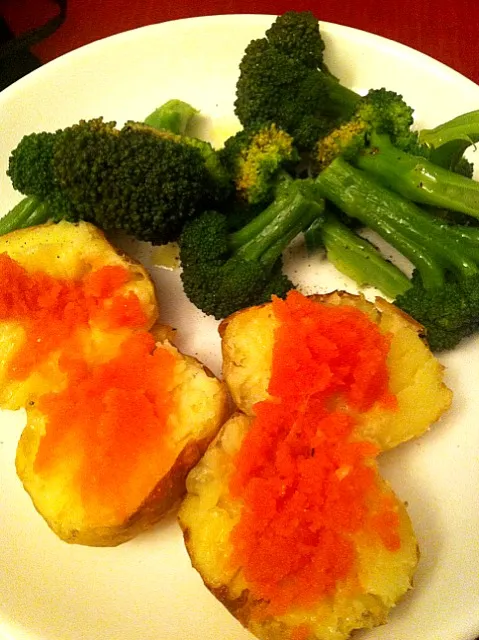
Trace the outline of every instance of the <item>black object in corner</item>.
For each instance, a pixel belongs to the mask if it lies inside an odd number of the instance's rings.
[[[29,50],[32,46],[48,37],[62,25],[66,18],[67,0],[54,0],[59,7],[59,13],[45,24],[22,34],[18,36],[14,36],[4,18],[0,15],[0,91],[22,77],[40,66],[42,62]]]

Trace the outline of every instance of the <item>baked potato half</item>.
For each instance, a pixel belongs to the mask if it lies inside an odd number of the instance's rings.
[[[170,408],[164,428],[166,437],[159,431],[156,437],[149,436],[148,445],[131,452],[126,448],[116,453],[99,435],[94,434],[87,449],[76,426],[81,423],[81,407],[79,423],[73,406],[71,410],[71,425],[65,425],[65,431],[56,442],[56,449],[46,465],[38,468],[39,448],[49,426],[45,416],[36,406],[42,400],[27,408],[27,424],[19,441],[16,457],[16,471],[35,507],[51,529],[65,542],[94,546],[115,546],[128,540],[151,527],[176,505],[185,492],[185,479],[188,472],[200,459],[226,417],[227,397],[224,385],[219,381],[196,359],[182,355],[169,341],[156,344],[156,349],[165,349],[174,359],[173,373],[165,389],[170,399]],[[124,424],[125,429],[132,428],[135,439],[144,438],[143,424],[132,420],[132,425]],[[99,465],[103,468],[92,489],[86,473],[99,473]],[[85,459],[93,455],[97,467],[89,463],[85,469]],[[136,456],[132,463],[123,461],[132,455]],[[121,438],[121,431],[108,436]]]
[[[138,329],[149,330],[158,319],[158,307],[154,286],[147,272],[141,264],[120,252],[109,243],[101,230],[86,222],[74,223],[62,221],[57,224],[47,224],[20,230],[0,236],[0,254],[6,254],[29,273],[42,272],[55,278],[78,279],[105,266],[118,266],[126,268],[130,274],[130,279],[119,288],[119,293],[126,295],[131,291],[138,297],[145,315],[145,321]],[[25,333],[21,323],[1,315],[0,320],[0,408],[14,410],[21,408],[40,394],[62,386],[64,378],[58,368],[58,351],[54,350],[32,370],[29,376],[20,380],[13,378],[9,371],[13,359],[25,341]],[[106,344],[109,344],[109,353],[113,354],[130,329],[119,328],[115,331],[104,331],[97,325],[94,329],[96,342],[101,343],[104,356],[106,356]],[[8,295],[11,284],[2,277],[3,294]],[[94,350],[93,334],[88,337]]]
[[[369,628],[385,623],[390,609],[410,588],[418,560],[418,546],[406,509],[385,481],[381,481],[383,492],[393,500],[400,520],[401,549],[392,552],[379,545],[371,545],[365,536],[358,535],[354,541],[358,555],[358,576],[362,587],[360,593],[351,594],[351,585],[345,582],[338,585],[334,594],[322,600],[312,608],[296,608],[281,615],[265,615],[265,602],[253,596],[241,569],[231,563],[231,535],[240,518],[242,507],[241,500],[231,498],[229,483],[235,469],[235,458],[252,421],[251,417],[238,413],[228,420],[200,462],[190,473],[187,479],[187,495],[180,508],[179,519],[184,535],[185,544],[193,566],[200,574],[206,586],[237,619],[256,636],[262,640],[346,640],[354,629]]]
[[[0,256],[6,269],[0,287],[0,407],[6,409],[26,408],[27,423],[19,441],[16,457],[16,471],[38,512],[57,535],[66,542],[97,546],[115,546],[125,541],[156,523],[184,494],[186,473],[196,464],[226,418],[227,388],[195,359],[180,353],[173,344],[175,332],[169,327],[158,323],[158,306],[153,284],[144,267],[116,250],[98,229],[91,224],[62,222],[15,232],[0,238]]]
[[[376,406],[357,417],[361,424],[357,432],[360,437],[374,441],[384,451],[406,441],[418,437],[428,430],[450,406],[452,401],[452,391],[443,383],[444,368],[429,349],[423,337],[423,328],[416,321],[393,305],[378,297],[374,304],[361,296],[339,291],[310,297],[319,303],[330,305],[352,305],[362,310],[379,326],[381,331],[392,335],[388,357],[389,367],[389,385],[398,402],[398,410],[391,414],[386,414]],[[223,375],[236,406],[247,415],[254,415],[253,405],[269,397],[267,392],[270,376],[274,336],[278,324],[270,304],[238,312],[223,321],[219,327],[222,338]]]
[[[396,404],[383,404],[381,399],[362,412],[333,394],[326,401],[336,421],[341,414],[345,426],[352,420],[354,430],[338,436],[339,444],[328,435],[329,421],[323,422],[322,407],[315,403],[305,419],[294,410],[295,421],[286,427],[284,438],[276,445],[274,419],[263,418],[268,412],[282,420],[284,414],[278,408],[286,396],[270,395],[273,371],[280,368],[274,357],[284,358],[283,351],[275,351],[280,322],[271,303],[237,312],[221,323],[224,379],[239,410],[226,422],[198,465],[187,476],[187,494],[179,510],[179,520],[190,559],[208,588],[246,628],[262,640],[346,640],[354,630],[385,624],[391,609],[410,588],[419,557],[418,546],[406,508],[380,474],[376,462],[377,453],[424,433],[450,406],[452,394],[443,381],[443,369],[422,340],[420,326],[385,301],[367,302],[363,297],[337,292],[323,296],[311,296],[309,300],[322,306],[351,306],[367,315],[389,346],[385,359],[389,389],[396,397]],[[297,567],[306,590],[329,574],[349,553],[329,537],[339,521],[347,522],[341,536],[354,550],[355,570],[338,577],[314,600],[291,599],[286,607],[287,594],[297,575],[273,566],[293,567],[308,545],[324,548],[324,565],[311,560],[311,578],[303,566]],[[340,454],[343,436],[345,446],[367,451],[359,473],[356,477],[352,460],[346,453],[346,464]],[[303,350],[299,331],[296,339],[293,322],[289,337],[290,355]],[[369,477],[371,492],[361,504],[364,476]],[[285,575],[278,582],[280,595],[266,581],[277,575]],[[370,524],[381,520],[383,528],[379,541]],[[286,379],[283,387],[288,395],[295,385]],[[312,427],[314,440],[299,440]],[[350,524],[359,511],[362,519],[357,528]],[[331,457],[324,454],[323,442],[330,443]],[[330,502],[335,505],[336,495],[344,495],[331,512]],[[263,519],[262,528],[255,528],[255,518]],[[340,370],[350,360],[338,361]],[[273,544],[285,552],[278,556]],[[319,370],[307,369],[312,378]],[[330,349],[318,340],[319,349]],[[262,456],[268,457],[267,465],[262,465]],[[259,534],[252,538],[248,527]],[[289,510],[293,503],[301,506]],[[279,521],[282,528],[275,533]]]

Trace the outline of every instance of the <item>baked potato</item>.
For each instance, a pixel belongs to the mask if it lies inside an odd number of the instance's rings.
[[[449,408],[452,401],[452,393],[443,382],[443,366],[431,352],[423,338],[423,328],[416,321],[389,302],[378,297],[374,304],[360,295],[355,295],[344,292],[334,292],[330,294],[310,296],[317,302],[330,305],[352,305],[360,309],[379,325],[381,331],[392,335],[388,357],[390,390],[397,398],[398,410],[391,414],[384,413],[376,406],[357,416],[360,423],[357,430],[359,436],[374,441],[383,451],[421,435]],[[220,324],[222,339],[223,375],[236,405],[246,415],[254,415],[253,406],[268,397],[268,387],[270,376],[275,328],[278,324],[270,304],[235,313]]]
[[[0,334],[0,407],[26,410],[27,424],[21,435],[16,454],[16,471],[38,512],[54,532],[65,542],[96,546],[115,546],[155,524],[184,495],[186,473],[196,464],[226,418],[227,399],[226,387],[195,359],[180,353],[172,343],[175,333],[170,327],[157,323],[158,307],[153,284],[143,266],[114,250],[99,230],[89,224],[60,222],[13,233],[0,238],[0,256],[12,277],[2,284]],[[19,295],[10,296],[10,288]]]
[[[102,232],[94,226],[83,222],[74,224],[63,221],[56,224],[48,224],[16,231],[0,237],[0,254],[6,254],[30,273],[43,272],[55,278],[78,279],[105,266],[119,266],[127,269],[131,277],[117,292],[126,295],[132,291],[139,299],[146,317],[138,329],[149,330],[158,319],[158,308],[154,286],[147,272],[142,265],[116,250],[107,240]],[[4,313],[0,317],[0,408],[14,410],[24,407],[42,393],[62,386],[64,378],[58,368],[58,351],[53,349],[50,354],[35,366],[27,377],[16,379],[10,373],[11,364],[25,340],[25,332],[20,322],[7,318]],[[130,329],[119,328],[115,331],[108,330],[108,342],[112,355]],[[100,326],[94,328],[96,341],[102,344],[104,356],[106,351],[105,333]],[[0,283],[3,295],[9,295],[11,284],[3,273]],[[93,334],[87,338],[93,345]]]
[[[340,545],[328,550],[329,533],[309,515],[316,508],[317,494],[324,492],[324,505],[329,505],[344,480],[352,479],[346,499],[334,512],[320,505],[319,522],[324,508],[334,530],[337,522],[361,507],[362,485],[361,475],[352,478],[354,465],[341,463],[341,458],[324,458],[334,481],[325,491],[321,466],[308,466],[319,456],[315,445],[300,443],[296,424],[291,423],[289,433],[272,454],[269,441],[274,437],[270,421],[260,422],[266,413],[276,415],[283,400],[270,392],[274,361],[279,322],[272,303],[238,312],[221,323],[224,377],[239,410],[226,422],[198,465],[188,475],[186,496],[179,510],[179,520],[190,559],[207,587],[245,627],[262,640],[346,640],[355,629],[371,628],[387,621],[389,611],[410,588],[419,557],[418,546],[406,508],[379,474],[375,459],[377,453],[424,432],[449,407],[452,392],[442,383],[443,371],[422,340],[420,326],[381,299],[372,304],[361,297],[338,292],[325,296],[312,296],[315,305],[350,305],[366,314],[390,343],[386,362],[390,388],[398,402],[390,407],[377,401],[363,413],[351,405],[338,404],[355,426],[346,438],[347,446],[372,447],[365,455],[363,468],[374,488],[363,505],[361,525],[343,531],[347,549],[354,549],[353,574],[338,575],[329,589],[316,589],[316,579],[320,583],[349,554]],[[301,477],[291,493],[287,469],[295,459],[293,473],[309,474],[307,501],[299,492]],[[297,565],[308,544],[326,547],[318,564]],[[304,581],[305,592],[312,591],[308,598],[288,595],[297,578],[294,572],[288,573],[283,567],[295,566]],[[388,505],[381,517],[385,526],[380,542],[372,531],[369,518],[375,519],[380,505]],[[257,462],[265,450],[276,462],[266,470]],[[299,331],[296,338],[293,331],[291,349],[303,350]],[[282,576],[273,590],[267,581],[273,576]],[[246,468],[251,475],[252,482],[240,484]],[[298,512],[287,510],[293,501],[304,507]],[[285,457],[285,450],[301,451],[297,458]],[[266,490],[270,483],[279,490],[277,495]],[[319,445],[327,432],[319,426]],[[396,542],[385,543],[390,532]],[[322,418],[318,412],[317,425],[323,425]],[[264,520],[260,529],[254,519]],[[283,528],[275,533],[279,521]],[[285,553],[277,555],[276,546]]]
[[[132,538],[157,522],[176,505],[185,492],[185,479],[188,472],[199,460],[224,421],[227,402],[225,387],[194,358],[183,355],[167,341],[156,344],[156,350],[165,349],[174,358],[174,371],[165,388],[171,402],[165,427],[167,443],[158,423],[158,436],[151,439],[138,451],[111,451],[107,442],[96,436],[90,444],[90,450],[83,447],[75,426],[82,428],[82,406],[79,417],[73,406],[70,411],[72,423],[66,429],[62,439],[55,443],[54,456],[49,456],[48,464],[38,469],[39,448],[48,428],[46,417],[36,405],[42,406],[42,397],[31,407],[27,407],[27,424],[19,441],[16,457],[17,473],[37,510],[54,532],[65,542],[96,546],[115,546]],[[135,437],[144,437],[142,424],[130,419],[132,424],[124,424],[125,429],[134,428]],[[91,488],[88,472],[100,474]],[[135,454],[134,464],[125,463],[123,458]],[[121,433],[117,432],[107,436],[120,439]],[[85,457],[94,458],[85,467]]]

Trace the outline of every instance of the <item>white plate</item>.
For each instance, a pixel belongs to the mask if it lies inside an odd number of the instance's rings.
[[[200,579],[190,565],[175,518],[160,523],[155,529],[118,548],[102,549],[70,546],[58,540],[35,511],[14,472],[15,447],[23,422],[23,415],[2,413],[0,423],[0,639],[13,640],[241,640],[251,637],[203,587]],[[111,120],[141,119],[162,102],[174,96],[189,101],[220,125],[220,136],[233,123],[232,110],[238,62],[247,43],[265,32],[273,17],[244,15],[201,18],[147,27],[97,42],[63,57],[34,72],[0,94],[0,212],[5,212],[17,200],[5,176],[9,152],[26,132],[55,129],[85,118],[102,115]],[[443,359],[447,367],[447,381],[455,391],[454,409],[425,437],[382,456],[383,469],[401,498],[408,502],[422,552],[414,589],[395,609],[387,626],[356,635],[365,640],[470,640],[479,634],[479,427],[479,344],[473,340]],[[383,86],[400,91],[415,109],[419,124],[432,125],[479,105],[479,86],[428,57],[385,39],[344,27],[323,24],[329,64],[345,83],[359,90]],[[219,360],[216,322],[203,318],[184,299],[176,274],[156,269],[154,275],[159,287],[164,320],[178,326],[183,335],[182,346],[218,371]],[[297,257],[290,266],[294,276],[309,290],[353,286],[320,260],[308,261]],[[139,253],[148,261],[147,250]],[[207,121],[203,129],[212,131]]]

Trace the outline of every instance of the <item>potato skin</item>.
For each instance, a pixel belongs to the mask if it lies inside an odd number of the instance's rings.
[[[35,472],[35,462],[41,439],[47,428],[45,416],[36,408],[36,399],[47,392],[62,391],[67,381],[58,364],[59,352],[52,353],[47,362],[32,373],[26,380],[8,380],[9,362],[24,339],[23,329],[11,322],[0,322],[0,407],[11,409],[26,408],[27,424],[18,443],[15,463],[18,476],[37,510],[57,536],[66,542],[94,546],[115,546],[132,538],[153,525],[178,503],[185,491],[185,479],[188,472],[199,460],[227,416],[228,396],[225,386],[196,359],[182,354],[171,344],[175,333],[172,328],[158,323],[158,306],[154,286],[144,267],[114,248],[99,229],[90,224],[61,222],[57,224],[44,225],[11,233],[0,238],[0,251],[4,251],[29,271],[43,271],[55,277],[77,278],[106,265],[120,265],[127,268],[133,277],[123,287],[123,293],[135,292],[147,317],[141,331],[151,331],[156,343],[169,350],[175,357],[175,374],[171,384],[176,410],[169,418],[172,422],[174,461],[168,469],[159,470],[146,495],[122,517],[108,511],[87,513],[81,502],[76,476],[83,451],[73,448],[74,454],[68,460],[56,460],[54,467],[43,476]],[[131,333],[132,329],[105,330],[95,327],[86,336],[85,344],[92,362],[103,362],[114,356],[123,340]]]

